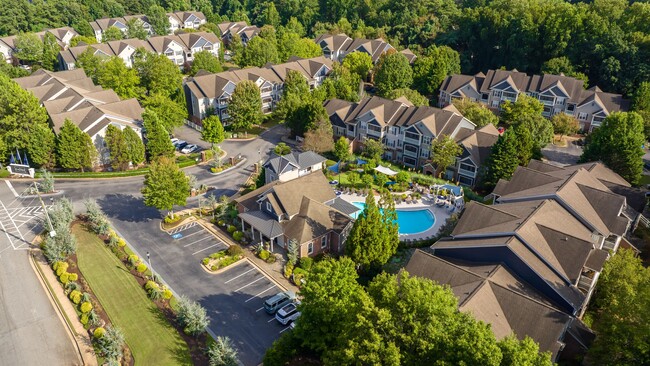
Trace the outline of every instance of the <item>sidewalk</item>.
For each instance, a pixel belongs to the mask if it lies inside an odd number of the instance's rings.
[[[46,260],[44,256],[40,250],[33,250],[31,256],[33,265],[38,266],[37,274],[38,278],[46,282],[43,284],[51,295],[56,298],[53,305],[59,310],[63,312],[61,315],[65,318],[64,321],[71,335],[74,340],[83,360],[83,365],[94,366],[98,365],[98,363],[92,345],[90,337],[82,325],[72,304],[65,294],[63,289]]]
[[[285,290],[290,290],[296,292],[300,289],[283,276],[283,267],[284,261],[281,257],[274,263],[271,264],[267,263],[256,256],[248,248],[244,248],[244,254],[247,259],[281,287]],[[201,219],[197,221],[207,230],[216,236],[226,244],[230,246],[237,244],[231,238],[220,231],[208,220],[204,219]]]

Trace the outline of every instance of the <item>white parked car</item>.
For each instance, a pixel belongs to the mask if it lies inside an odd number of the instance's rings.
[[[172,144],[172,145],[176,146],[176,145],[180,140],[177,138],[171,138],[170,140]]]
[[[282,324],[282,325],[286,325],[291,322],[296,320],[301,314],[298,310],[297,305],[301,303],[298,301],[286,305],[276,312],[275,316],[276,320]]]
[[[197,145],[193,144],[188,144],[190,145],[186,145],[181,151],[183,154],[187,154],[195,152],[199,148]]]
[[[174,139],[171,139],[172,143],[172,145],[176,147],[184,143],[186,143],[186,141],[178,139],[175,139],[175,142]]]

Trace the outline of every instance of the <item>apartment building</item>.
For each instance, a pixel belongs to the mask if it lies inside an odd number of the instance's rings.
[[[353,39],[344,34],[339,34],[335,35],[329,34],[324,34],[315,38],[314,42],[318,44],[322,49],[325,57],[335,61],[341,62],[346,55],[355,51],[367,53],[375,64],[378,61],[381,55],[389,50],[394,49],[388,42],[380,38],[372,40],[359,38]],[[406,51],[405,55],[410,62],[416,57],[412,52]]]
[[[469,203],[449,238],[442,238],[430,248],[433,254],[417,252],[406,267],[409,273],[431,279],[450,287],[459,300],[459,310],[473,313],[477,319],[490,324],[495,336],[500,339],[514,333],[521,339],[527,335],[539,343],[541,351],[551,351],[554,361],[571,359],[575,353],[584,353],[594,335],[580,320],[590,300],[604,264],[620,246],[632,247],[625,237],[638,213],[627,205],[626,198],[613,192],[609,187],[629,187],[628,183],[601,163],[590,163],[564,167],[558,167],[532,159],[528,167],[520,167],[509,181],[501,180],[493,194],[495,205],[486,205],[475,202]]]
[[[195,52],[204,51],[210,51],[213,55],[218,56],[221,45],[219,38],[211,32],[193,32],[191,33],[180,33],[176,35],[156,36],[150,37],[146,40],[133,39],[119,40],[89,45],[81,45],[69,48],[60,52],[58,57],[60,69],[65,70],[70,70],[74,69],[79,56],[88,49],[92,49],[95,55],[105,58],[117,56],[123,60],[127,67],[132,67],[134,54],[139,49],[143,49],[148,52],[152,52],[165,55],[173,62],[180,67],[192,63]]]
[[[239,35],[242,42],[245,46],[251,39],[259,34],[260,28],[256,26],[252,26],[248,25],[245,21],[240,21],[238,22],[224,22],[217,25],[221,33],[221,38],[223,42],[227,43],[231,42],[235,34]]]
[[[223,122],[229,118],[227,110],[229,101],[236,86],[241,80],[251,80],[260,88],[263,112],[268,113],[274,110],[282,95],[284,81],[290,70],[297,71],[305,77],[312,89],[321,85],[324,79],[332,69],[331,61],[321,56],[316,58],[306,59],[293,58],[287,63],[275,65],[269,65],[261,68],[255,67],[236,70],[230,70],[219,73],[204,73],[187,79],[184,84],[188,106],[191,117],[195,123],[199,123],[206,115],[207,109],[213,109]]]
[[[142,115],[143,109],[135,98],[125,100],[121,100],[113,90],[106,90],[99,86],[95,85],[82,69],[54,72],[40,69],[25,77],[14,79],[22,88],[30,92],[39,100],[46,110],[50,118],[55,133],[59,132],[66,119],[68,119],[91,137],[99,153],[99,164],[110,164],[109,152],[104,139],[106,129],[110,124],[122,129],[129,127],[141,136]]]
[[[40,32],[35,33],[42,41],[47,33],[52,34],[55,38],[62,51],[69,47],[71,39],[79,34],[75,30],[69,27],[62,27],[60,28],[50,29]],[[14,57],[16,36],[14,35],[0,38],[0,55],[6,63],[13,64],[18,64],[20,60]]]
[[[451,75],[445,79],[440,89],[439,106],[443,107],[449,105],[454,98],[466,98],[484,104],[494,111],[499,111],[505,101],[515,102],[520,95],[524,94],[537,99],[544,105],[543,116],[550,117],[561,112],[574,116],[580,124],[582,130],[589,132],[594,128],[598,127],[609,114],[619,111],[625,111],[629,109],[629,101],[625,99],[619,94],[607,93],[596,87],[584,90],[584,81],[562,75],[552,75],[548,74],[531,76],[515,70],[488,70],[487,74],[479,73],[473,76],[467,75]]]
[[[393,100],[373,96],[364,98],[360,101],[355,103],[337,99],[325,101],[324,105],[332,124],[335,137],[345,136],[353,142],[353,149],[359,149],[367,139],[373,139],[382,142],[385,148],[384,159],[415,168],[419,168],[425,165],[430,159],[431,142],[443,135],[450,136],[456,140],[466,137],[475,129],[475,125],[461,115],[453,106],[443,109],[425,106],[415,107],[405,98]]]
[[[154,31],[147,16],[142,14],[136,15],[128,15],[123,17],[107,18],[103,18],[92,21],[90,25],[93,30],[97,42],[102,42],[104,32],[111,27],[115,27],[119,29],[126,35],[128,28],[128,22],[135,19],[141,23],[144,29],[148,31],[149,35],[154,35]],[[180,12],[167,13],[169,24],[168,34],[173,34],[177,31],[183,29],[198,29],[201,25],[206,23],[206,18],[204,14],[200,12],[188,11],[189,12],[179,11]]]

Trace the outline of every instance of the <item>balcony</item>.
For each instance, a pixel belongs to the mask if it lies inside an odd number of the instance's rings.
[[[382,136],[382,132],[381,131],[377,131],[370,129],[367,130],[367,135],[371,136],[375,136],[380,137]]]
[[[605,240],[603,244],[603,250],[610,250],[614,251],[616,248],[616,240],[613,238],[609,238]]]
[[[419,146],[421,142],[420,143],[420,138],[416,139],[410,138],[405,136],[404,139],[404,143],[407,144],[412,144],[418,146]]]
[[[468,170],[467,169],[459,168],[458,170],[458,174],[461,175],[465,175],[463,176],[475,178],[477,176],[477,172]]]
[[[591,289],[594,284],[595,272],[591,271],[587,272],[585,272],[580,276],[578,284],[578,288],[586,292],[587,292]]]
[[[415,158],[418,158],[418,152],[416,151],[411,151],[404,149],[403,151],[403,155]]]

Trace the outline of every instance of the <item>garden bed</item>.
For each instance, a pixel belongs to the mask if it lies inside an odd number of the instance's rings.
[[[203,259],[202,262],[203,267],[208,271],[213,273],[221,270],[237,263],[244,258],[243,253],[243,249],[237,245],[231,245],[228,249],[213,253]]]

